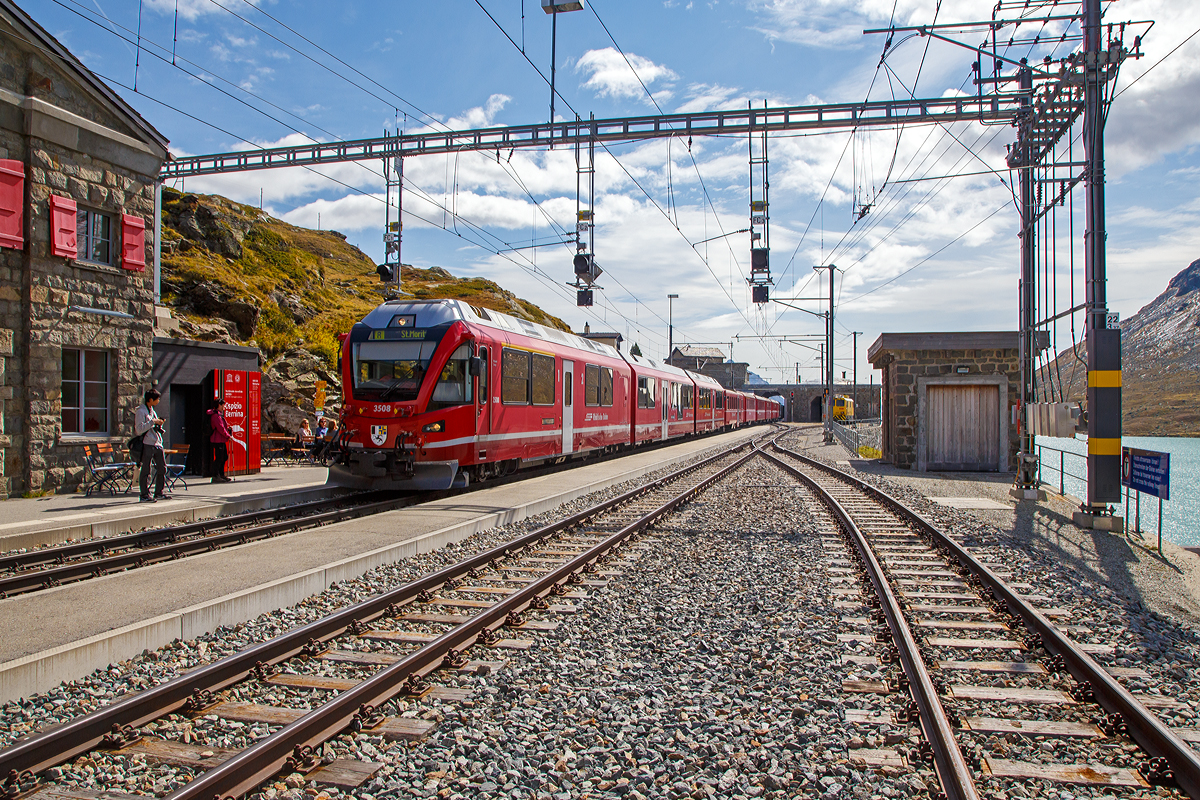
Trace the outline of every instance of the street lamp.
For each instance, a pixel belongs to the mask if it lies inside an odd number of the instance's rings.
[[[555,96],[556,54],[556,41],[557,17],[559,13],[582,10],[584,6],[583,0],[567,0],[563,1],[549,0],[542,0],[541,5],[545,13],[552,15],[552,54],[551,75],[550,124],[552,129],[554,118]]]
[[[669,338],[667,362],[670,363],[670,358],[673,354],[673,300],[679,298],[679,294],[668,294],[669,308]]]

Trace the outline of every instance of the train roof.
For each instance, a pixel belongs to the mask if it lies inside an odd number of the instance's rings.
[[[702,385],[707,388],[726,391],[717,380],[707,375],[689,371],[687,374],[691,376],[698,386]]]
[[[690,379],[694,378],[694,374],[683,369],[665,362],[643,356],[638,356],[630,354],[623,354],[623,356],[629,363],[640,366],[646,367],[670,374],[681,379]]]
[[[398,299],[385,302],[369,313],[362,321],[369,326],[377,328],[389,327],[397,314],[416,314],[415,327],[431,327],[449,322],[460,321],[515,333],[620,360],[622,356],[618,351],[610,346],[496,311],[471,305],[461,300],[448,299],[428,300],[413,300]]]

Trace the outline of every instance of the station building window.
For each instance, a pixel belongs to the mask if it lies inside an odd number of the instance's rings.
[[[113,227],[113,215],[80,207],[76,212],[76,224],[78,260],[95,263],[110,265],[114,264],[112,235]]]
[[[62,403],[61,420],[63,433],[72,434],[105,435],[109,433],[110,385],[109,381],[110,363],[109,353],[100,350],[72,349],[64,348],[62,352]]]

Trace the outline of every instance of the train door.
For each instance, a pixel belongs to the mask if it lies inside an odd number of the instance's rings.
[[[663,379],[662,383],[661,422],[661,427],[660,438],[665,441],[669,435],[668,424],[668,410],[670,399],[670,395],[671,381]]]
[[[574,419],[573,402],[573,361],[563,360],[562,365],[562,453],[565,455],[573,452],[573,423]]]
[[[491,389],[489,382],[490,362],[490,349],[486,346],[480,346],[478,350],[479,364],[478,384],[475,396],[477,405],[476,451],[475,457],[481,460],[487,458],[487,438],[491,432],[492,404],[490,395]]]

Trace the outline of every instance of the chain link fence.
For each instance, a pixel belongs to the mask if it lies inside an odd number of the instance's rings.
[[[880,418],[848,421],[844,423],[836,421],[832,421],[832,431],[837,440],[853,454],[863,458],[879,458],[882,454],[882,422]]]

